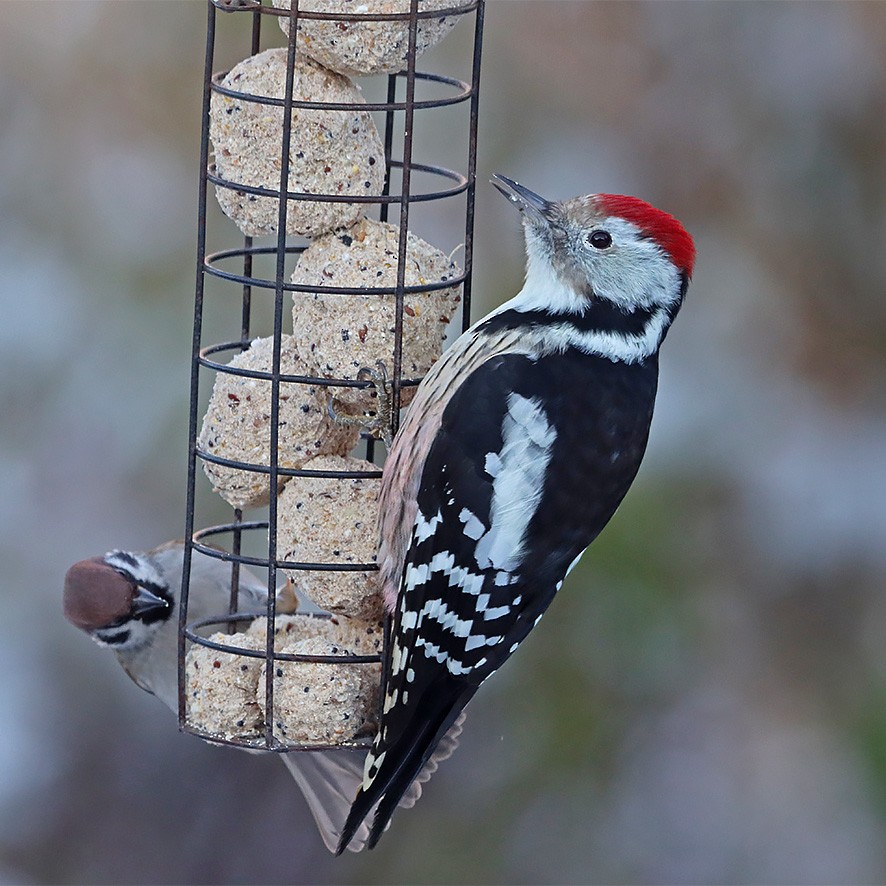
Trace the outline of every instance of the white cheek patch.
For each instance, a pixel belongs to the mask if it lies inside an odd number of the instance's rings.
[[[611,251],[595,256],[591,253],[587,264],[589,284],[596,295],[618,305],[627,311],[656,306],[669,308],[678,300],[681,288],[680,273],[668,256],[664,254],[658,245],[645,237],[636,225],[615,215],[600,223],[613,237],[614,246]]]
[[[585,353],[606,358],[616,362],[633,363],[642,361],[657,351],[663,335],[671,321],[667,309],[656,310],[641,333],[627,334],[600,331],[590,332],[583,331],[568,323],[556,324],[548,329],[549,339],[544,343],[551,352],[563,352],[571,348],[575,348]]]

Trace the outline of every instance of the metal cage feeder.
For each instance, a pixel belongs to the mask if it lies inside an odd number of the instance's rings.
[[[282,741],[274,730],[274,697],[280,662],[370,666],[380,663],[387,647],[387,624],[381,655],[316,655],[285,653],[275,648],[278,572],[374,571],[376,563],[295,562],[279,558],[277,494],[280,478],[325,478],[339,481],[381,477],[380,469],[359,472],[298,469],[279,465],[279,385],[312,385],[334,393],[338,388],[369,388],[372,381],[281,373],[284,297],[290,293],[395,297],[394,345],[387,370],[392,405],[388,435],[396,433],[402,390],[417,385],[421,379],[402,376],[405,295],[461,286],[461,331],[469,326],[473,240],[478,105],[484,0],[430,9],[410,0],[408,11],[397,13],[338,13],[301,10],[297,0],[286,10],[254,0],[207,0],[208,16],[203,92],[197,256],[190,398],[186,519],[178,650],[180,728],[212,742],[278,752],[364,746],[367,735],[332,743]],[[287,214],[293,205],[312,201],[357,203],[384,223],[396,208],[399,245],[395,285],[374,288],[312,287],[288,282],[286,263],[298,258],[309,243],[287,236]],[[294,98],[294,66],[303,49],[296,40],[300,20],[343,23],[405,22],[408,30],[404,69],[398,73],[373,75],[387,80],[386,100],[357,103],[302,101]],[[293,108],[333,112],[366,111],[383,121],[385,173],[383,191],[378,196],[307,193],[289,190],[289,159],[298,134],[293,129]],[[207,732],[188,718],[186,661],[189,649],[198,646],[264,663],[264,721],[257,735],[246,737]],[[282,108],[280,183],[276,190],[225,180],[210,159],[210,100],[214,92],[252,103]],[[223,458],[198,445],[201,382],[209,373],[238,375],[261,380],[271,385],[268,464],[258,464]],[[407,242],[412,204],[464,199],[464,272],[441,283],[406,285]],[[250,37],[248,56],[259,54],[267,40],[267,23],[288,16],[285,95],[278,99],[233,90],[222,83],[225,72],[213,73],[219,18]],[[230,521],[199,529],[196,498],[198,460],[268,476],[270,495],[266,519],[244,520],[242,509],[234,508]],[[275,199],[278,209],[275,244],[262,246],[246,235],[241,244],[207,253],[207,212],[209,185]],[[473,42],[468,80],[416,70],[419,23],[444,16],[473,19]],[[423,113],[467,103],[465,171],[414,160],[413,149],[417,110]],[[238,608],[241,566],[267,570],[267,609],[256,615],[268,617],[263,649],[251,649],[205,637],[205,629],[229,630],[249,619]],[[231,564],[230,604],[226,613],[194,620],[188,610],[194,551]],[[237,368],[219,360],[249,349],[254,333],[255,298],[273,299],[272,366],[269,372]],[[236,293],[238,337],[221,343],[203,344],[207,279]],[[379,458],[375,435],[364,431],[361,443],[368,463]],[[268,539],[262,557],[244,554],[244,543],[263,535]],[[256,265],[273,260],[274,273],[261,276]],[[419,176],[436,187],[417,188]],[[403,155],[393,156],[397,139]],[[303,618],[329,618],[322,613]]]

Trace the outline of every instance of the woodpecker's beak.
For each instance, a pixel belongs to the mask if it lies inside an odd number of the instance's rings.
[[[550,225],[553,204],[527,188],[501,174],[494,174],[490,181],[509,201],[532,220],[546,225]]]
[[[169,601],[140,586],[139,586],[132,600],[131,613],[134,616],[139,616],[158,609],[168,609],[170,605]]]

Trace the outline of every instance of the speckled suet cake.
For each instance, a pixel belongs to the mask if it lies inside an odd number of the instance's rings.
[[[373,734],[377,708],[381,666],[376,663],[362,664],[322,663],[277,661],[275,667],[273,730],[276,738],[288,743],[334,744],[352,739],[361,734]],[[362,654],[344,642],[344,638],[315,636],[294,640],[282,646],[281,651],[289,654],[334,655]],[[259,691],[258,702],[264,713],[265,698]],[[264,663],[259,678],[259,688],[264,684]]]
[[[318,377],[355,379],[362,366],[374,369],[380,360],[391,373],[395,340],[396,299],[394,294],[330,294],[320,291],[325,286],[352,288],[395,287],[399,250],[399,231],[397,226],[364,218],[350,229],[318,238],[302,253],[292,275],[291,282],[318,288],[316,292],[293,292],[293,334],[305,359],[316,366]],[[422,377],[441,355],[448,326],[461,301],[460,285],[427,292],[407,293],[404,299],[403,326],[402,378]],[[406,243],[407,256],[405,286],[416,286],[439,283],[461,276],[461,269],[440,250],[409,232]],[[374,408],[373,392],[368,389],[334,387],[336,401],[369,410]],[[401,404],[406,405],[414,393],[414,387],[402,388]]]
[[[188,721],[197,728],[226,739],[257,737],[263,727],[263,715],[257,700],[257,687],[263,660],[213,649],[195,643],[189,650],[186,659],[186,696]],[[218,632],[208,637],[212,641],[239,648],[258,650],[266,648],[263,639],[243,633],[230,634]]]
[[[310,637],[319,637],[336,640],[343,646],[360,655],[381,654],[383,642],[383,628],[379,623],[337,615],[316,615],[296,614],[294,615],[278,615],[275,619],[275,649],[282,650],[282,645]],[[261,617],[254,620],[245,632],[252,638],[258,638],[264,648],[267,628],[267,618]]]
[[[342,479],[313,477],[296,477],[282,490],[277,503],[277,550],[281,559],[309,563],[356,564],[375,563],[377,542],[376,531],[379,478]],[[302,591],[321,608],[332,612],[380,622],[382,618],[382,601],[379,591],[377,571],[322,571],[300,570],[289,575]],[[371,463],[361,459],[336,456],[324,456],[309,460],[303,466],[305,470],[332,471],[372,471],[378,469]]]
[[[252,378],[218,372],[197,445],[210,454],[251,464],[269,465],[271,401],[272,387],[270,380]],[[326,390],[320,386],[281,382],[279,389],[278,436],[278,466],[298,469],[309,459],[320,454],[347,454],[356,444],[359,434],[356,428],[337,423],[328,413]],[[233,508],[259,507],[269,502],[269,474],[238,469],[203,460],[203,468],[213,487]],[[273,338],[261,338],[253,341],[249,349],[235,356],[228,364],[233,367],[268,372],[272,370]],[[302,361],[293,336],[283,335],[281,343],[280,373],[288,375],[312,376],[314,372]],[[279,477],[281,487],[289,477]]]
[[[292,114],[288,191],[339,196],[378,196],[382,190],[385,172],[384,150],[375,124],[369,112],[294,108]],[[283,124],[283,108],[213,92],[210,107],[210,132],[217,174],[229,181],[278,191],[281,183],[281,159]],[[261,97],[284,98],[288,52],[284,49],[269,49],[237,64],[221,81],[223,87]],[[359,90],[347,77],[330,71],[302,54],[296,59],[293,98],[297,100],[333,103],[364,103]],[[287,233],[311,237],[353,224],[364,213],[357,203],[289,200],[287,211]],[[219,186],[215,189],[220,206],[246,236],[276,234],[278,221],[278,199]]]
[[[332,70],[351,76],[360,75],[397,73],[406,70],[409,35],[409,21],[313,21],[301,19],[298,25],[298,47],[319,62]],[[346,13],[355,15],[405,13],[410,11],[409,0],[305,0],[300,0],[299,10],[329,13]],[[416,57],[420,55],[443,39],[459,20],[459,15],[419,19],[416,35]],[[419,11],[467,6],[468,0],[419,0]],[[292,0],[273,0],[273,6],[289,10]],[[288,17],[280,17],[278,21],[285,34],[289,33],[290,22]]]
[[[290,743],[327,744],[354,738],[357,733],[371,733],[376,712],[380,664],[323,664],[277,661],[274,684],[277,737]],[[186,657],[186,694],[188,723],[214,736],[228,740],[261,739],[264,728],[266,659],[226,652],[193,643]],[[383,630],[378,624],[342,617],[317,617],[286,614],[275,619],[274,651],[291,654],[338,655],[380,655],[383,643]],[[258,618],[243,633],[214,633],[208,639],[231,647],[265,652],[267,618]]]

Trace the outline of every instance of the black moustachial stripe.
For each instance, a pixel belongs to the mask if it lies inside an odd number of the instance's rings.
[[[653,308],[639,308],[626,312],[615,305],[601,299],[595,298],[590,300],[582,313],[570,313],[556,314],[542,310],[519,311],[511,309],[490,317],[481,327],[484,331],[495,332],[506,329],[523,328],[535,326],[549,327],[552,322],[571,324],[578,332],[589,333],[598,332],[628,335],[641,335],[657,309]]]
[[[123,627],[112,626],[108,628],[102,628],[95,631],[96,636],[104,643],[110,646],[121,646],[127,643],[130,637],[130,629]]]

